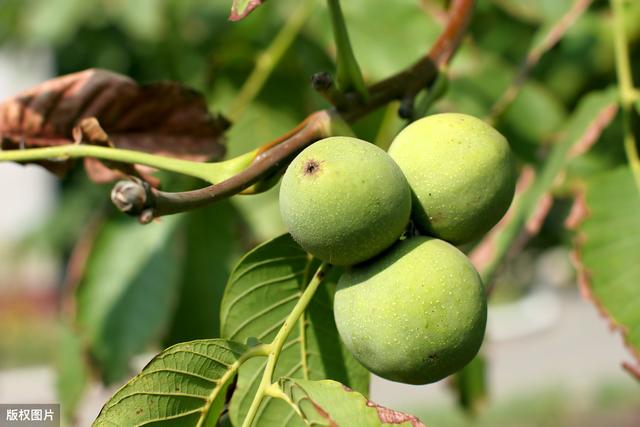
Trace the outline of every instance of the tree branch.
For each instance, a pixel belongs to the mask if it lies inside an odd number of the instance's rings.
[[[115,190],[122,184],[117,184],[112,193],[112,201],[124,212],[138,216],[141,223],[147,223],[157,217],[188,211],[231,196],[238,193],[282,167],[289,161],[301,150],[313,142],[331,135],[331,124],[335,119],[336,113],[322,110],[307,117],[301,124],[275,145],[258,154],[251,166],[234,176],[218,184],[191,191],[173,193],[160,191],[146,186],[145,190],[146,198],[144,203],[140,205],[139,196],[140,192],[133,192],[130,187],[126,193]],[[127,194],[135,194],[138,203],[130,203]],[[138,180],[137,185],[143,185]]]
[[[347,97],[347,101],[338,106],[311,114],[299,125],[285,135],[266,145],[250,166],[238,174],[217,184],[193,191],[171,193],[145,187],[142,192],[147,196],[141,205],[139,198],[132,202],[127,201],[127,194],[135,194],[138,198],[142,191],[132,191],[129,184],[126,193],[118,190],[124,186],[116,186],[112,192],[112,201],[124,212],[138,217],[142,223],[147,223],[157,217],[187,211],[239,193],[265,177],[271,176],[285,166],[294,156],[311,143],[333,134],[332,127],[341,122],[352,123],[392,101],[409,99],[434,82],[441,67],[448,63],[459,46],[464,36],[473,11],[475,0],[452,0],[449,12],[449,19],[445,28],[427,55],[410,67],[369,87],[369,97],[364,101],[357,96]],[[136,185],[144,185],[138,181]]]

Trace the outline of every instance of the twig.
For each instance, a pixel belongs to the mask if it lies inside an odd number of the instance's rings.
[[[142,193],[127,186],[127,193],[117,191],[118,184],[112,193],[112,201],[124,212],[132,215],[139,216],[140,223],[147,223],[158,217],[183,212],[203,206],[215,201],[237,194],[281,167],[285,161],[289,160],[302,149],[314,141],[331,135],[331,124],[336,114],[322,110],[311,115],[285,139],[273,147],[258,155],[252,165],[241,172],[218,184],[191,191],[170,193],[147,187],[143,191],[146,195],[144,203],[140,204],[139,195]],[[136,200],[129,203],[128,194],[134,195]],[[139,181],[137,185],[144,185]],[[126,205],[130,209],[123,209]],[[130,182],[136,186],[135,181]]]
[[[517,74],[510,85],[492,107],[487,122],[494,123],[502,115],[507,108],[515,99],[520,90],[526,81],[530,72],[538,63],[542,56],[560,41],[567,31],[580,16],[591,4],[593,0],[576,0],[571,7],[549,31],[540,43],[529,51]]]
[[[343,120],[348,123],[352,123],[392,101],[404,99],[407,95],[416,94],[422,89],[429,86],[437,78],[439,68],[448,63],[460,44],[473,11],[475,0],[453,0],[450,7],[448,23],[428,54],[409,68],[369,87],[369,96],[365,102],[354,102],[344,109],[333,108],[313,113],[294,129],[274,142],[266,145],[267,149],[246,169],[223,182],[204,188],[187,192],[169,193],[151,189],[147,194],[147,200],[142,208],[126,211],[126,213],[140,217],[141,222],[149,222],[155,217],[181,212],[196,208],[238,193],[284,166],[300,151],[317,140],[332,134],[332,125]]]
[[[311,82],[312,88],[318,92],[322,96],[332,105],[338,110],[340,111],[348,109],[348,103],[355,97],[343,93],[337,88],[330,73],[324,71],[313,74],[311,78]],[[354,100],[359,102],[359,99]]]

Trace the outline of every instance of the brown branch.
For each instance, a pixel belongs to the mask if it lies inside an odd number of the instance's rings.
[[[317,92],[339,111],[344,111],[348,109],[349,103],[360,102],[360,97],[358,94],[341,92],[336,86],[331,74],[327,72],[319,72],[311,76],[311,87]]]
[[[147,213],[144,217],[140,217],[141,222],[146,223],[159,216],[173,214],[204,206],[209,203],[229,197],[240,192],[258,181],[263,177],[282,167],[284,163],[290,161],[298,152],[311,143],[331,135],[330,129],[331,113],[323,110],[310,115],[286,140],[258,155],[251,166],[223,182],[200,189],[192,191],[173,193],[150,189],[153,196],[152,217]]]
[[[157,217],[187,211],[239,193],[265,177],[272,175],[287,164],[300,151],[317,140],[331,135],[331,127],[335,122],[343,121],[353,123],[391,101],[411,99],[420,91],[435,81],[439,68],[448,63],[460,44],[464,36],[473,11],[475,0],[452,0],[449,12],[449,19],[445,28],[427,55],[412,66],[392,76],[369,87],[369,97],[365,102],[345,94],[345,101],[332,108],[313,113],[294,129],[275,141],[266,145],[264,150],[256,158],[252,165],[238,174],[220,183],[196,190],[176,193],[163,192],[146,186],[140,191],[131,191],[131,183],[127,186],[116,186],[112,194],[112,201],[124,212],[139,217],[141,222],[146,223]],[[141,191],[147,196],[142,205],[139,200],[129,202],[127,194],[132,194],[139,198]],[[127,192],[118,191],[126,187]],[[137,185],[144,186],[139,181]]]

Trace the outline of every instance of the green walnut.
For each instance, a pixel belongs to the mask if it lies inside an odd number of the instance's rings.
[[[335,321],[342,340],[351,353],[370,371],[389,380],[412,384],[425,384],[437,381],[463,368],[477,353],[483,340],[487,315],[486,297],[481,279],[467,257],[453,245],[440,239],[418,236],[400,242],[378,257],[347,270],[339,281],[334,300]]]
[[[456,244],[462,244],[476,239],[493,227],[502,217],[510,206],[514,194],[516,177],[515,162],[507,140],[491,126],[472,116],[454,113],[427,116],[411,124],[398,134],[388,152],[405,174],[413,193],[412,218],[420,231]]]
[[[330,137],[317,142],[303,150],[288,167],[282,180],[279,199],[282,218],[292,237],[308,252],[320,259],[336,265],[352,265],[371,258],[393,244],[400,236],[408,223],[411,209],[411,193],[405,178],[400,169],[385,151],[365,141],[350,137]]]

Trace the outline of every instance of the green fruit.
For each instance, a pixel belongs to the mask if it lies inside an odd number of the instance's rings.
[[[487,315],[486,298],[481,279],[467,257],[454,246],[442,240],[428,237],[415,237],[400,242],[377,258],[347,270],[339,281],[334,301],[334,314],[337,327],[344,344],[359,361],[372,372],[389,380],[412,384],[424,384],[437,381],[461,369],[477,354],[483,339]]]
[[[513,199],[516,178],[515,163],[507,140],[491,126],[474,117],[462,114],[449,113],[429,116],[412,123],[397,135],[388,152],[403,171],[413,192],[412,218],[421,232],[444,239],[457,245],[476,239],[493,227],[504,215]]]
[[[320,259],[336,265],[351,265],[373,257],[394,243],[399,237],[408,223],[411,203],[410,189],[401,171],[386,152],[374,145],[352,137],[331,137],[317,142],[303,150],[288,167],[284,175],[280,191],[280,207],[283,220],[293,238],[308,252]]]

